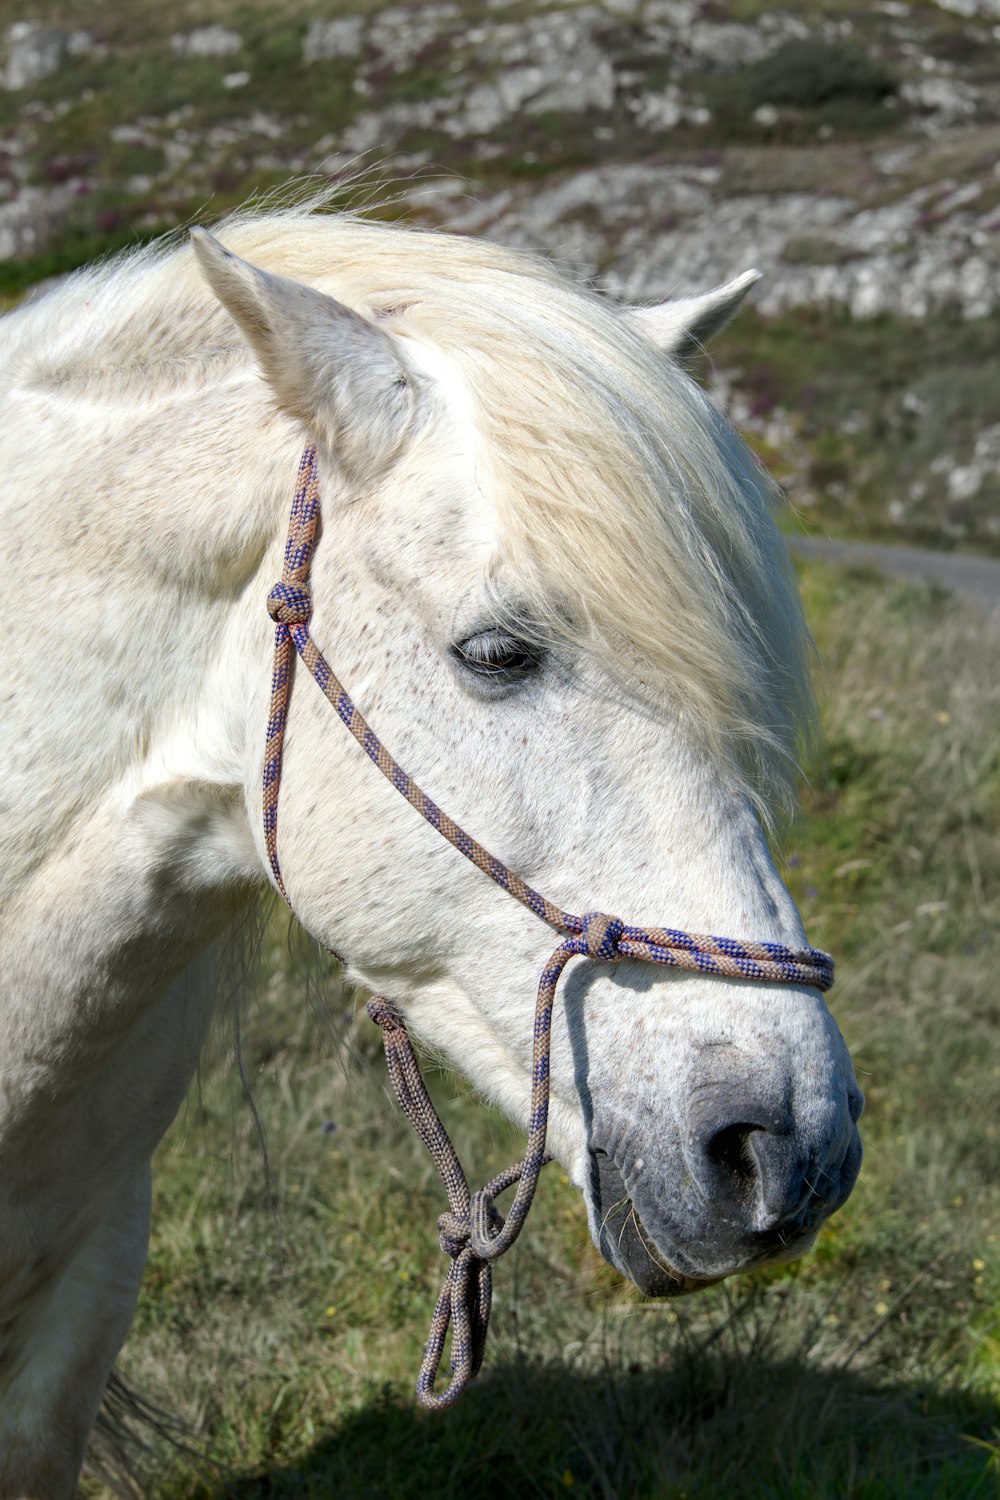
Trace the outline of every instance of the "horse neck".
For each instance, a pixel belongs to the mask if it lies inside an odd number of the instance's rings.
[[[5,478],[0,514],[0,552],[17,571],[23,586],[0,603],[0,619],[13,646],[6,663],[17,692],[0,741],[18,812],[5,838],[4,888],[14,890],[93,809],[111,799],[123,811],[151,786],[189,781],[231,788],[242,784],[253,679],[266,692],[269,623],[263,610],[264,572],[277,566],[283,518],[302,434],[268,408],[261,382],[237,365],[213,385],[129,394],[128,399],[40,389],[9,392],[0,411],[0,470]],[[45,601],[24,630],[25,598]]]

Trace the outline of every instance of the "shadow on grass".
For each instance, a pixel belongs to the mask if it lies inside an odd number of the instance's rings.
[[[501,1364],[445,1414],[427,1414],[393,1392],[378,1393],[316,1444],[298,1464],[232,1478],[198,1490],[198,1500],[275,1500],[279,1497],[399,1500],[499,1500],[570,1495],[625,1500],[898,1500],[974,1500],[995,1494],[998,1476],[995,1447],[1000,1408],[987,1398],[883,1385],[847,1372],[812,1367],[798,1360],[753,1359],[708,1354],[693,1363],[672,1360],[670,1368],[585,1373],[562,1365]]]

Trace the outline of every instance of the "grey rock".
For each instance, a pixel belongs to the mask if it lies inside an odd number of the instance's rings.
[[[693,24],[699,9],[697,0],[648,0],[642,11],[642,17],[645,22],[665,24],[673,28],[688,28]]]
[[[667,131],[673,129],[685,119],[685,106],[679,87],[675,84],[671,84],[661,92],[647,93],[632,101],[632,110],[638,127],[645,130]]]
[[[698,65],[718,68],[722,70],[732,70],[763,58],[775,51],[786,38],[779,32],[737,23],[718,23],[698,22],[687,29],[683,37],[684,46]]]
[[[360,54],[363,38],[363,22],[361,16],[347,16],[328,21],[316,20],[310,25],[303,42],[303,58],[306,64],[327,59],[356,57]]]
[[[552,112],[579,113],[610,110],[614,103],[616,83],[612,64],[594,50],[581,49],[579,60],[573,67],[562,63],[508,67],[493,81],[475,87],[466,94],[463,108],[444,122],[444,128],[456,138],[490,133],[519,112],[530,115]]]
[[[7,203],[0,205],[0,261],[27,256],[38,251],[59,228],[80,184],[80,179],[71,179],[54,187],[43,188],[31,185],[22,186],[16,197]]]
[[[800,17],[780,12],[766,12],[751,25],[736,22],[703,20],[699,18],[699,7],[684,0],[657,0],[646,5],[640,16],[643,30],[651,46],[670,55],[679,71],[703,71],[707,68],[722,71],[730,71],[768,56],[789,40],[800,39],[813,34],[810,25]]]
[[[175,175],[188,164],[194,155],[194,146],[180,133],[176,133],[172,138],[168,138],[164,143],[164,154],[168,172]]]
[[[894,46],[907,110],[892,117],[898,138],[856,147],[870,165],[837,177],[859,187],[833,194],[819,189],[824,148],[817,142],[816,191],[770,191],[758,157],[749,159],[755,190],[733,187],[739,143],[723,145],[716,165],[608,165],[516,184],[473,201],[468,188],[422,199],[441,220],[490,235],[502,214],[504,238],[548,252],[558,244],[561,258],[625,297],[648,298],[710,286],[757,261],[767,276],[754,301],[765,314],[814,302],[843,306],[861,317],[889,311],[917,318],[949,305],[970,318],[1000,306],[1000,213],[987,154],[947,156],[954,176],[914,190],[928,146],[919,134],[955,138],[995,116],[983,66],[944,61],[928,49],[928,12],[899,0],[881,0],[871,9]],[[352,59],[359,113],[344,127],[338,117],[317,124],[312,147],[302,146],[301,121],[252,112],[254,89],[245,90],[247,117],[199,127],[194,106],[114,126],[112,139],[164,150],[164,166],[123,183],[137,198],[172,177],[196,192],[224,156],[277,174],[340,169],[360,154],[375,153],[387,172],[421,160],[402,156],[409,131],[444,132],[483,160],[516,149],[522,121],[549,112],[571,115],[600,155],[602,141],[635,127],[647,137],[703,124],[710,118],[687,75],[733,71],[799,36],[835,40],[852,31],[852,21],[767,8],[746,25],[697,0],[546,0],[546,7],[517,0],[485,0],[477,8],[438,0],[315,19],[304,30],[303,59],[320,67],[325,59]],[[59,196],[24,194],[38,172],[33,132],[71,107],[71,100],[42,105],[28,96],[23,123],[11,132],[29,151],[4,149],[9,165],[0,187],[7,244],[28,244],[26,227],[37,212],[37,246],[57,220]],[[28,19],[8,28],[0,60],[0,84],[18,88],[57,69],[74,52],[96,47],[87,33],[57,31]],[[416,100],[383,104],[386,71],[407,69],[432,45],[441,78]],[[244,46],[238,30],[206,24],[172,38],[176,56],[230,58]],[[1000,0],[938,0],[958,16],[979,16],[979,25],[951,24],[989,44],[983,21],[1000,9]],[[239,57],[219,68],[222,87],[237,92],[252,80]],[[762,139],[748,119],[746,145],[756,154]],[[613,51],[627,34],[628,60]],[[765,103],[757,121],[773,119]],[[979,461],[962,454],[960,468]]]
[[[603,9],[592,5],[582,5],[570,10],[555,10],[519,21],[482,29],[467,39],[478,41],[480,61],[485,65],[496,68],[506,65],[535,65],[553,69],[560,65],[579,68],[585,55],[592,58],[597,51],[593,35],[606,19]]]
[[[456,3],[439,3],[417,7],[397,6],[380,12],[373,18],[368,35],[371,44],[386,62],[397,68],[405,66],[425,47],[461,18],[461,10]]]
[[[984,17],[1000,21],[1000,0],[934,0],[940,8],[965,17]]]
[[[495,233],[502,216],[502,237],[543,252],[555,242],[585,277],[597,277],[612,293],[634,301],[705,289],[754,264],[766,274],[753,302],[764,315],[807,304],[839,305],[864,318],[887,312],[918,318],[949,307],[972,319],[1000,305],[1000,245],[991,227],[995,210],[978,211],[971,186],[922,188],[894,202],[861,211],[848,196],[782,192],[719,196],[716,167],[616,165],[585,170],[481,199],[482,233]],[[826,263],[812,264],[784,258],[785,248],[804,236],[830,248]]]
[[[122,144],[135,144],[148,147],[161,144],[153,131],[139,123],[135,122],[120,125],[113,127],[110,132],[111,141]]]
[[[678,85],[671,83],[663,91],[642,94],[628,101],[628,106],[639,128],[649,131],[669,131],[681,124],[704,125],[712,119],[711,111],[702,105],[691,105],[685,99]]]
[[[420,101],[413,104],[400,103],[379,111],[369,111],[361,113],[342,134],[340,140],[341,150],[351,155],[362,155],[370,151],[391,149],[407,130],[431,128],[438,124],[442,106],[442,101]]]
[[[220,25],[211,25],[193,29],[189,32],[175,34],[171,39],[172,50],[179,56],[203,58],[229,56],[243,48],[243,38],[238,32]]]
[[[966,83],[940,75],[933,75],[905,81],[899,93],[906,103],[929,113],[924,125],[928,133],[939,134],[958,123],[974,118],[981,108],[981,92]]]
[[[467,135],[482,135],[492,132],[539,94],[549,80],[547,71],[539,67],[526,65],[506,68],[493,80],[473,87],[465,94],[462,107],[443,121],[445,130],[457,139]]]
[[[581,47],[569,66],[556,65],[550,68],[548,79],[539,92],[526,103],[526,111],[530,114],[553,112],[566,112],[579,113],[610,110],[615,100],[615,73],[611,62],[594,47]]]
[[[36,20],[25,20],[13,23],[6,30],[6,59],[0,79],[3,87],[11,91],[21,90],[57,72],[68,59],[94,50],[93,38],[86,31],[65,32],[48,27]]]
[[[940,454],[930,465],[932,472],[941,475],[945,482],[949,498],[955,502],[972,498],[980,492],[987,480],[1000,478],[1000,424],[979,431],[976,437],[972,453],[967,462],[959,462],[956,456],[951,454]]]
[[[481,70],[490,73],[488,80],[470,88],[446,128],[456,137],[489,133],[517,114],[582,113],[610,110],[615,102],[617,82],[613,61],[594,40],[594,30],[607,16],[595,6],[582,6],[572,11],[558,10],[518,22],[473,26],[464,38]]]

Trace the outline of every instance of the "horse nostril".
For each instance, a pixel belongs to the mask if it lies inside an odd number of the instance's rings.
[[[764,1109],[740,1120],[720,1119],[717,1114],[703,1120],[691,1139],[693,1172],[713,1206],[744,1232],[763,1232],[798,1218],[812,1194],[806,1179],[802,1150],[791,1120],[781,1112],[774,1113]]]
[[[746,1123],[736,1123],[717,1130],[705,1143],[705,1154],[713,1169],[718,1185],[725,1184],[734,1200],[746,1206],[751,1205],[756,1199],[758,1179],[758,1165],[749,1141],[752,1135],[761,1127]]]

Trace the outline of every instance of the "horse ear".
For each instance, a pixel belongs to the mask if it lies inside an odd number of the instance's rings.
[[[661,351],[681,360],[698,351],[733,318],[750,288],[760,280],[760,272],[749,270],[734,279],[702,295],[669,301],[653,307],[628,309],[627,318]]]
[[[195,256],[209,286],[245,335],[281,408],[318,437],[348,478],[368,476],[391,461],[409,430],[417,396],[415,383],[390,336],[359,314],[316,289],[260,269],[227,250],[203,228],[193,228],[191,234]]]

